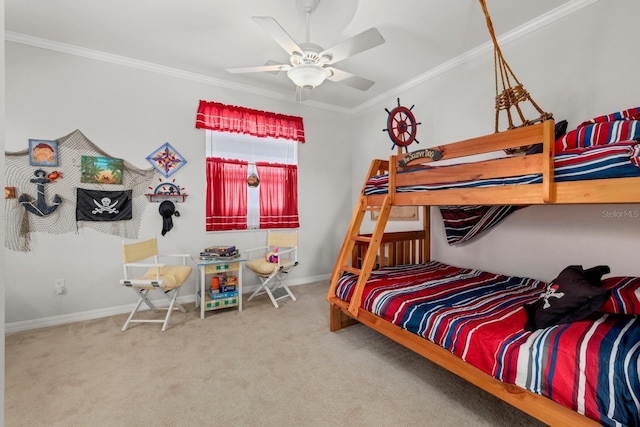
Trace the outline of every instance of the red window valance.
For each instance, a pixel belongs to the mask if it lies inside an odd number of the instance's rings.
[[[257,110],[201,100],[199,106],[196,121],[196,128],[224,132],[249,134],[258,137],[266,137],[287,139],[304,143],[305,139],[303,121],[301,117],[290,116]]]

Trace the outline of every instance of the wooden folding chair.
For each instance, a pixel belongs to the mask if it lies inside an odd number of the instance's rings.
[[[246,301],[250,301],[256,296],[266,293],[275,307],[279,308],[278,301],[284,298],[290,298],[295,301],[295,297],[285,282],[285,278],[292,268],[298,265],[297,231],[289,232],[278,232],[269,230],[267,234],[267,245],[247,250],[246,253],[248,259],[246,266],[256,274],[260,280],[260,286]]]
[[[121,330],[126,331],[130,323],[162,323],[162,331],[165,331],[173,310],[179,310],[186,313],[185,309],[176,302],[179,289],[191,273],[192,267],[186,265],[190,255],[184,254],[159,255],[157,245],[157,241],[155,237],[145,241],[129,244],[123,243],[123,259],[124,279],[120,279],[120,284],[130,288],[138,295],[138,301]],[[162,319],[154,319],[134,317],[141,308],[143,303],[153,310],[166,310],[168,314]],[[170,301],[168,307],[156,307],[149,299],[148,292],[158,290]],[[181,265],[168,265],[158,262],[162,258],[181,259]],[[132,277],[134,273],[147,270],[142,276]]]

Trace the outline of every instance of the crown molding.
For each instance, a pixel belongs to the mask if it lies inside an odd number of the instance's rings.
[[[5,30],[5,41],[21,44],[77,56],[85,58],[109,63],[137,69],[195,82],[253,94],[279,100],[293,102],[291,98],[280,93],[263,89],[253,86],[240,84],[204,75],[166,66],[109,53],[54,41],[25,34]],[[315,101],[305,101],[306,105],[333,110],[343,113],[348,113],[347,109],[337,107]]]
[[[294,102],[291,98],[280,93],[263,89],[253,86],[236,83],[174,68],[131,58],[36,37],[16,32],[5,31],[5,41],[17,43],[124,66],[214,86],[226,88],[283,101]],[[354,114],[365,110],[396,96],[395,94],[408,90],[434,78],[474,59],[493,51],[493,44],[489,41],[446,62],[425,72],[419,76],[389,90],[351,109],[339,107],[312,100],[304,101],[305,105],[346,114]],[[496,38],[502,47],[503,46],[601,0],[572,0]]]
[[[384,102],[391,98],[396,98],[398,93],[408,90],[474,59],[493,52],[493,43],[489,41],[448,61],[437,66],[421,75],[398,86],[352,109],[352,113],[357,113]],[[543,27],[574,13],[601,0],[573,0],[538,17],[506,33],[497,37],[498,43],[502,46],[506,45]]]

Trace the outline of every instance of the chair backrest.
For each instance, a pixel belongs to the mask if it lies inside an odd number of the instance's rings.
[[[297,247],[297,231],[289,232],[280,232],[268,231],[267,241],[267,245],[271,247],[275,247],[290,248]]]
[[[292,249],[286,257],[284,258],[289,260],[289,263],[294,265],[297,264],[298,257],[297,250],[297,242],[298,232],[296,231],[288,232],[268,231],[267,240],[267,244],[269,248],[273,248],[278,247],[280,252],[285,249]]]
[[[123,263],[131,263],[147,259],[158,255],[157,241],[155,237],[145,241],[128,244],[123,244]]]

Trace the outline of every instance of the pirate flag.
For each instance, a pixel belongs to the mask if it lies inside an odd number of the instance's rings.
[[[132,219],[132,203],[131,198],[132,194],[132,190],[120,191],[102,191],[77,188],[76,221],[109,221],[128,220]]]

